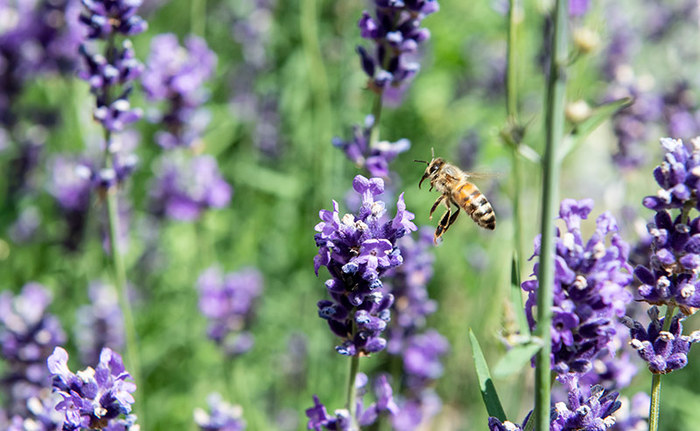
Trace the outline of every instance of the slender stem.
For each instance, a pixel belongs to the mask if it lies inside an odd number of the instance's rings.
[[[660,408],[661,380],[661,374],[653,374],[652,376],[651,397],[649,419],[649,431],[658,431],[658,423]]]
[[[115,286],[118,291],[120,307],[122,312],[125,334],[127,367],[137,386],[141,386],[140,365],[138,351],[136,331],[129,299],[126,272],[122,251],[120,245],[118,197],[118,188],[115,174],[114,183],[105,190],[107,209],[107,216],[110,250],[114,275]],[[114,172],[114,158],[111,131],[105,129],[104,169]],[[106,57],[109,64],[115,63],[116,43],[113,33],[108,39],[106,45]],[[104,95],[105,105],[109,106],[112,102],[111,86],[106,86]],[[143,408],[137,408],[140,424],[145,430],[145,413]],[[137,406],[143,406],[144,395],[142,386],[136,400]]]
[[[349,412],[353,430],[359,429],[356,422],[356,409],[357,405],[356,400],[356,394],[357,392],[355,386],[356,377],[359,369],[359,354],[351,357],[348,379],[347,394],[347,400],[346,407]]]
[[[123,256],[120,245],[118,200],[116,184],[106,189],[106,196],[110,250],[114,274],[115,285],[119,293],[120,306],[123,317],[126,346],[126,356],[128,364],[127,368],[138,386],[141,381],[136,331],[129,299],[126,273]],[[110,150],[111,135],[108,130],[105,134],[106,141],[105,158],[105,169],[114,169],[113,156]],[[143,427],[143,411],[138,411],[141,424]],[[136,399],[143,399],[142,386],[139,390],[141,396]]]
[[[520,8],[518,0],[509,0],[509,11],[508,18],[509,22],[508,29],[507,58],[506,83],[506,104],[508,117],[517,123],[517,55],[518,25],[522,20],[522,12]]]
[[[518,28],[523,19],[520,5],[518,0],[509,0],[507,56],[506,75],[506,102],[508,143],[511,148],[513,180],[514,239],[514,246],[518,260],[523,257],[522,238],[522,218],[520,200],[522,189],[520,158],[518,151],[521,141],[521,128],[518,117],[517,88],[518,54]],[[513,304],[517,306],[522,305],[520,300],[520,304]]]
[[[204,38],[206,29],[206,0],[191,0],[191,7],[190,11],[191,15],[190,20],[190,30],[192,34],[198,35]]]
[[[557,158],[556,147],[563,140],[564,130],[564,110],[566,87],[566,68],[568,44],[567,25],[568,0],[557,0],[555,8],[554,28],[552,46],[552,56],[548,81],[545,124],[546,136],[546,145],[543,163],[543,175],[541,221],[541,245],[538,278],[539,282],[537,310],[537,335],[543,342],[542,349],[537,353],[535,376],[535,430],[548,430],[550,426],[551,362],[550,364],[551,344],[551,328],[554,278],[554,224],[560,167]]]
[[[661,374],[652,374],[651,396],[649,418],[649,431],[657,431],[659,423],[660,409],[661,379]],[[675,310],[675,306],[667,305],[666,312],[662,329],[667,332],[670,327],[672,318]]]
[[[374,148],[379,140],[379,125],[381,117],[383,102],[382,104],[383,91],[378,92],[380,93],[376,93],[373,103],[372,110],[372,115],[374,119],[370,134],[370,138],[369,147]]]

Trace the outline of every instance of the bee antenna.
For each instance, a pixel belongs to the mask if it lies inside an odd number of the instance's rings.
[[[421,163],[429,164],[428,163],[428,162],[424,160],[414,160],[414,162]]]
[[[435,157],[434,152],[434,147],[431,147],[431,156],[434,160]]]

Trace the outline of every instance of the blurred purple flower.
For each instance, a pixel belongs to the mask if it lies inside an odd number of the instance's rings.
[[[650,405],[650,395],[644,392],[639,392],[633,396],[631,400],[624,396],[618,397],[621,404],[620,408],[615,414],[616,424],[610,429],[614,431],[625,431],[644,430],[648,429],[648,421]]]
[[[63,348],[57,347],[47,361],[48,368],[53,378],[53,389],[64,399],[56,406],[56,410],[63,412],[65,416],[63,431],[77,431],[83,428],[128,431],[135,423],[136,417],[130,414],[134,400],[132,393],[136,390],[136,385],[131,381],[132,377],[125,369],[120,355],[108,348],[102,349],[99,362],[95,369],[88,367],[74,375],[68,368],[68,354]]]
[[[155,137],[156,142],[164,149],[172,149],[178,147],[192,147],[197,145],[209,121],[209,113],[199,108],[208,99],[208,94],[204,88],[204,84],[214,73],[218,57],[208,47],[204,39],[190,35],[185,41],[184,47],[180,46],[176,35],[168,33],[155,36],[151,42],[151,50],[142,79],[143,87],[149,100],[154,101],[168,101],[168,111],[159,118],[154,118],[154,122],[161,122],[166,130],[158,132]]]
[[[80,0],[23,0],[0,3],[0,16],[5,17],[0,24],[0,68],[2,75],[0,82],[0,125],[12,125],[16,119],[11,106],[24,88],[25,84],[40,74],[56,72],[71,73],[78,59],[77,48],[82,37],[77,23],[80,10]]]
[[[197,285],[200,294],[199,303],[200,312],[209,320],[208,336],[223,348],[225,353],[232,356],[243,354],[252,348],[253,342],[253,336],[247,331],[255,311],[255,303],[262,292],[263,282],[261,274],[255,268],[245,268],[237,272],[224,275],[216,268],[210,268],[200,275]]]
[[[569,15],[573,17],[578,17],[582,16],[588,12],[590,5],[591,0],[570,0],[569,5]]]
[[[246,424],[242,417],[242,408],[238,405],[233,405],[223,400],[220,394],[216,393],[212,393],[207,398],[207,403],[211,413],[207,413],[204,409],[198,408],[194,409],[194,420],[201,431],[242,431],[246,429]]]
[[[696,97],[689,83],[684,81],[674,83],[670,91],[666,92],[663,97],[665,122],[669,136],[681,139],[690,139],[700,135],[700,112],[695,101]]]
[[[632,104],[617,112],[613,117],[613,131],[618,141],[617,151],[613,156],[613,160],[620,168],[635,168],[646,162],[647,152],[643,145],[651,139],[651,129],[648,125],[659,120],[663,111],[663,100],[661,96],[650,89],[644,88],[637,82],[625,82],[617,82],[609,89],[605,101],[611,101],[628,97],[634,100]]]
[[[418,49],[419,45],[430,37],[430,33],[427,29],[419,27],[423,18],[439,9],[437,0],[396,1],[384,0],[374,0],[374,16],[365,10],[358,23],[362,37],[373,41],[375,45],[370,53],[364,46],[358,46],[357,51],[360,56],[361,64],[364,71],[369,77],[368,87],[378,93],[386,91],[401,93],[419,69],[420,64],[409,59]],[[389,94],[389,98],[401,98],[396,94]]]
[[[368,115],[365,119],[365,124],[361,127],[358,125],[353,126],[353,136],[351,140],[345,141],[337,137],[332,140],[332,144],[343,151],[349,159],[359,167],[365,167],[370,175],[376,177],[388,177],[390,172],[388,165],[397,155],[406,151],[410,148],[410,141],[407,139],[401,139],[393,143],[386,141],[380,141],[374,147],[370,147],[370,137],[371,131],[374,126],[374,116]]]
[[[45,366],[46,360],[55,346],[65,342],[65,335],[57,318],[45,312],[52,299],[50,293],[39,283],[28,283],[22,289],[21,293],[15,296],[9,291],[0,292],[0,342],[2,349],[2,357],[6,364],[1,382],[6,393],[5,404],[10,415],[17,414],[24,416],[27,414],[27,401],[39,394],[40,389],[49,385],[50,377]]]
[[[387,275],[387,283],[389,290],[394,297],[392,325],[388,328],[388,343],[387,350],[392,354],[400,354],[405,347],[408,337],[424,327],[426,322],[426,317],[436,311],[437,303],[429,298],[427,290],[427,285],[433,275],[433,267],[434,256],[429,251],[433,245],[433,233],[431,228],[425,227],[418,232],[419,236],[417,240],[407,235],[397,241],[404,263],[391,271]]]
[[[630,344],[647,364],[650,371],[655,374],[665,374],[685,367],[688,362],[688,353],[692,345],[700,340],[700,331],[695,331],[688,336],[682,334],[683,329],[680,316],[673,316],[668,331],[662,330],[665,318],[659,318],[658,308],[654,306],[647,311],[651,321],[646,329],[641,323],[626,316],[623,319],[623,323],[630,328]]]
[[[150,193],[152,208],[156,215],[182,221],[190,221],[197,220],[204,210],[211,208],[222,208],[229,204],[233,191],[231,187],[220,174],[217,162],[213,156],[205,155],[196,156],[187,160],[177,154],[173,156],[166,156],[156,174]]]
[[[384,181],[379,178],[368,179],[358,174],[353,181],[353,188],[362,198],[362,205],[356,215],[348,214],[340,216],[337,202],[333,201],[333,211],[321,210],[319,214],[322,221],[315,226],[315,240],[320,253],[314,258],[314,267],[317,275],[321,266],[326,266],[332,277],[324,283],[332,299],[317,302],[319,316],[327,321],[332,332],[344,341],[335,349],[341,354],[351,356],[377,352],[386,348],[386,340],[380,337],[390,319],[390,308],[394,300],[394,295],[382,293],[382,279],[389,269],[402,264],[402,258],[397,243],[398,239],[417,229],[411,221],[415,216],[406,210],[402,193],[398,200],[396,216],[390,220],[386,214],[385,202],[374,199],[384,192]]]
[[[581,234],[581,220],[587,218],[593,206],[591,199],[579,201],[566,199],[561,202],[560,217],[566,224],[567,232],[557,232],[556,244],[553,315],[552,324],[552,367],[557,373],[575,372],[582,373],[588,371],[595,356],[610,344],[616,332],[614,321],[624,315],[626,305],[632,301],[632,295],[624,288],[632,282],[631,268],[627,262],[629,247],[617,233],[617,223],[610,213],[603,213],[596,221],[596,230],[585,244]],[[536,327],[533,310],[537,303],[538,280],[533,278],[522,283],[522,287],[528,294],[526,313],[531,329]],[[535,243],[535,256],[539,255],[539,236]],[[534,264],[533,276],[537,274],[539,264]],[[606,239],[610,237],[610,246],[606,246]]]
[[[122,313],[119,307],[117,293],[112,286],[98,282],[91,282],[87,292],[92,304],[78,308],[77,315],[75,331],[76,343],[80,352],[82,364],[95,364],[99,362],[100,352],[106,347],[118,351],[124,348],[124,333]]]
[[[129,36],[141,33],[147,29],[147,24],[141,17],[137,15],[137,9],[141,6],[142,0],[80,0],[85,8],[80,17],[80,21],[89,28],[88,39],[107,39],[112,35],[116,33]]]

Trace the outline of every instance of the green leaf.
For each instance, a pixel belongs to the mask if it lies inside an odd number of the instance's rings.
[[[502,421],[507,419],[496,390],[490,375],[489,369],[477,339],[472,330],[470,328],[469,333],[470,340],[472,347],[476,371],[483,400],[489,416],[495,417]]]
[[[627,97],[609,102],[596,107],[588,118],[577,124],[565,138],[558,155],[559,161],[561,161],[569,154],[589,135],[603,123],[613,116],[617,112],[633,103],[633,98]]]
[[[500,378],[508,376],[520,371],[525,366],[530,363],[531,358],[539,351],[541,345],[532,339],[532,340],[512,348],[506,353],[496,365],[494,369],[494,375]]]
[[[519,332],[522,336],[529,338],[531,334],[530,333],[529,327],[525,313],[522,298],[522,294],[518,257],[515,252],[512,259],[511,274],[511,297],[513,309],[517,319]]]

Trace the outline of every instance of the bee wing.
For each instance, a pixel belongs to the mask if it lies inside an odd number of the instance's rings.
[[[501,178],[505,175],[504,174],[500,172],[488,172],[476,171],[478,172],[465,171],[465,173],[469,178],[480,179],[494,179]]]

